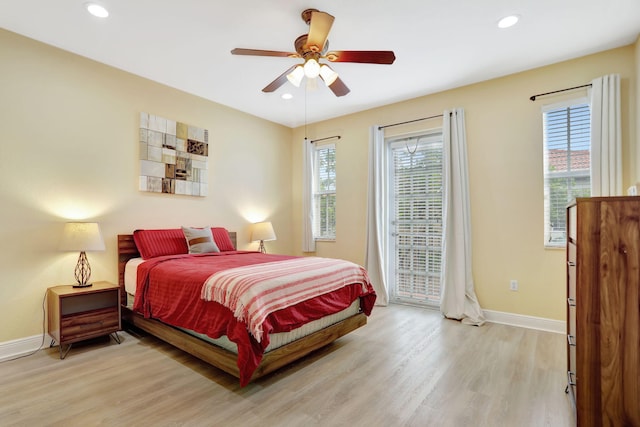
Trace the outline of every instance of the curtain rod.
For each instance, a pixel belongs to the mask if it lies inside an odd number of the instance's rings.
[[[540,94],[534,95],[529,98],[531,101],[535,101],[537,97],[544,96],[557,93],[576,89],[588,87],[591,87],[592,85],[591,83],[583,85],[567,88],[549,92]]]
[[[335,139],[333,138],[341,139],[341,136],[337,135],[336,136],[332,136],[318,139],[314,140],[310,140],[311,143],[313,143],[330,139]]]
[[[436,118],[443,117],[443,114],[439,114],[441,115],[436,115],[428,117],[421,118],[403,122],[392,124],[381,126],[378,127],[378,130],[381,130],[385,128],[392,127],[400,125],[412,123],[414,122],[426,120]]]

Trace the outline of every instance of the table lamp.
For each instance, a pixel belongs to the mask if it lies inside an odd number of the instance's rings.
[[[276,240],[276,236],[273,228],[272,223],[267,221],[253,224],[252,229],[251,241],[260,241],[259,251],[266,254],[266,250],[264,245],[264,241],[269,241]]]
[[[80,253],[75,270],[76,283],[73,287],[89,287],[93,285],[88,282],[91,275],[91,268],[86,253],[88,251],[104,251],[105,247],[98,223],[80,222],[71,222],[65,224],[62,238],[59,249],[63,251],[80,251]]]

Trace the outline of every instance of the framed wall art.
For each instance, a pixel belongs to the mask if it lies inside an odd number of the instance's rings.
[[[140,150],[140,170],[139,187],[140,191],[206,197],[208,188],[208,130],[180,122],[175,121],[151,114],[142,112],[140,116],[139,142]]]

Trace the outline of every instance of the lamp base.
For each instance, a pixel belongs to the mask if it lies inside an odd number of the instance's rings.
[[[90,287],[94,284],[91,283],[88,283],[84,284],[77,283],[71,286],[74,288],[83,288]]]
[[[90,278],[91,274],[91,268],[89,264],[87,256],[85,251],[81,251],[75,270],[75,274],[76,284],[72,287],[77,288],[89,287],[93,285],[88,282]]]

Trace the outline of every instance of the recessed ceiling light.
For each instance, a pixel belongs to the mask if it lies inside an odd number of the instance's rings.
[[[289,100],[293,98],[293,95],[289,93],[285,93],[281,95],[282,99]]]
[[[515,25],[519,20],[519,16],[517,15],[512,15],[504,17],[498,21],[498,27],[502,29],[511,27]]]
[[[85,5],[89,13],[93,15],[94,16],[101,18],[105,18],[109,16],[109,12],[102,6],[98,4],[94,3],[86,3]]]

